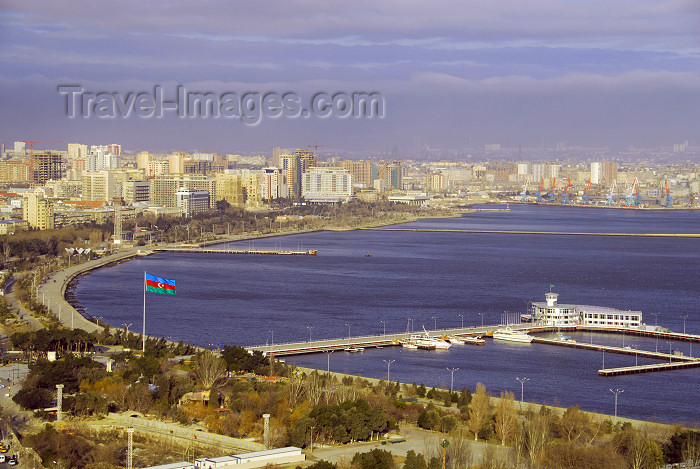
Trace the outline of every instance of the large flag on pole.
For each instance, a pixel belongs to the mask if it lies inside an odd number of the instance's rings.
[[[145,275],[146,291],[164,294],[175,295],[176,293],[176,284],[175,280],[171,280],[151,275],[146,273]]]

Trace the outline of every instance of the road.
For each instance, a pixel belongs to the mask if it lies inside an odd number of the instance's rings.
[[[12,311],[17,312],[20,320],[28,324],[32,330],[38,330],[44,327],[42,325],[32,314],[32,313],[25,309],[17,300],[15,296],[15,288],[16,278],[12,277],[7,281],[3,287],[4,295]]]

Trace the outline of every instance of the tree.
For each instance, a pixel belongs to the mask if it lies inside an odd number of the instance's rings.
[[[356,453],[352,460],[352,467],[360,469],[393,469],[396,467],[392,457],[391,453],[385,450],[378,449],[374,449],[366,453]]]
[[[17,404],[26,409],[31,409],[31,410],[49,407],[55,395],[51,390],[41,388],[35,389],[25,387],[16,393],[12,398]]]
[[[212,351],[205,350],[195,355],[193,362],[194,373],[197,380],[204,389],[209,389],[217,385],[225,375],[226,369],[226,364],[224,360],[216,356]]]
[[[500,399],[496,407],[495,418],[495,433],[497,437],[501,442],[501,445],[505,445],[506,441],[511,439],[516,428],[516,414],[515,409],[514,396],[512,392],[505,391],[500,393]]]
[[[550,417],[547,411],[542,411],[539,413],[530,412],[522,427],[522,447],[529,460],[531,465],[537,465],[543,454],[551,439],[550,430]]]
[[[422,428],[430,430],[435,430],[439,428],[442,418],[440,414],[436,409],[429,407],[421,413],[418,417],[417,424]]]
[[[479,433],[484,426],[487,420],[489,411],[489,398],[486,392],[485,386],[481,383],[477,383],[476,393],[473,396],[469,414],[468,427],[473,432],[475,441],[478,440]]]

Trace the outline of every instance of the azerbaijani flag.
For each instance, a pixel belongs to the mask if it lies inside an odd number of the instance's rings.
[[[146,273],[145,276],[146,287],[146,291],[164,294],[175,295],[176,291],[175,287],[176,283],[175,281],[151,275]]]

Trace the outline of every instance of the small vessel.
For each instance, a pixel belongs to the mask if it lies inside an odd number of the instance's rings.
[[[533,341],[533,337],[529,336],[527,332],[513,329],[506,327],[506,328],[497,330],[493,332],[493,339],[498,340],[523,343],[529,343]]]
[[[367,252],[369,253],[367,253],[363,256],[368,257],[372,257],[373,255],[374,254]]]
[[[346,348],[345,347],[344,351],[352,353],[356,353],[364,351],[364,348],[360,347],[357,347],[351,346]]]
[[[480,336],[477,336],[473,337],[467,337],[463,338],[463,340],[465,344],[476,345],[483,345],[485,344],[485,340]]]
[[[399,342],[403,348],[412,349],[418,349],[418,346],[409,339],[402,339],[404,340],[400,340]]]

